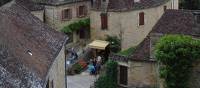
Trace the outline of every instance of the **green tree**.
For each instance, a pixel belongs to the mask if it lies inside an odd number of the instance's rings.
[[[200,8],[200,0],[180,0],[180,9],[184,9],[195,10],[199,10]]]
[[[12,0],[0,0],[0,6],[10,1]]]
[[[107,62],[106,65],[106,71],[104,75],[101,75],[95,83],[95,88],[117,88],[117,78],[118,70],[117,69],[118,63],[114,61],[112,61],[111,60]]]
[[[110,44],[110,47],[109,45],[111,52],[112,52],[116,53],[120,51],[121,49],[121,40],[116,36],[111,36],[107,35],[106,42],[107,40]]]
[[[200,55],[200,41],[198,40],[194,40],[192,37],[179,35],[168,35],[163,37],[162,37],[158,43],[157,42],[156,47],[155,54],[156,58],[160,64],[160,77],[164,79],[165,79],[165,88],[189,88],[189,82],[190,74],[192,70],[192,66],[194,61],[198,59]]]

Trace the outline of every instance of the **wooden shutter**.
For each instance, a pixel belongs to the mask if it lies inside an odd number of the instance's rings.
[[[87,6],[84,6],[84,16],[87,16],[88,13]]]
[[[144,12],[140,12],[139,15],[139,25],[144,25]]]
[[[72,9],[69,9],[69,19],[72,19]]]
[[[79,16],[79,8],[78,6],[76,10],[78,10],[76,12],[78,18]]]
[[[65,19],[64,18],[64,10],[62,10],[61,13],[61,20]]]
[[[101,28],[103,29],[107,29],[108,27],[108,18],[106,13],[102,13],[104,14],[101,14]]]

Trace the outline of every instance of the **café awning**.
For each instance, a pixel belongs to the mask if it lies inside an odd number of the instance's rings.
[[[93,42],[89,44],[89,48],[97,49],[104,50],[105,50],[105,49],[109,44],[109,42],[100,40],[94,40]]]

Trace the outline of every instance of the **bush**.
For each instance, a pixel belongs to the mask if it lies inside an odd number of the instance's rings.
[[[126,50],[122,51],[121,51],[118,53],[119,55],[128,56],[132,55],[134,53],[135,49],[135,47],[132,47]]]
[[[88,18],[89,19],[84,19],[77,22],[72,23],[66,26],[62,29],[61,28],[61,32],[63,32],[67,34],[67,33],[71,33],[75,31],[80,30],[82,28],[89,29],[90,27],[90,19]]]
[[[165,88],[189,88],[189,80],[192,69],[193,62],[199,58],[200,56],[200,42],[199,40],[195,40],[191,37],[187,36],[173,35],[168,35],[163,37],[162,37],[156,46],[156,49],[155,54],[156,58],[161,65],[159,70],[160,74],[160,77],[164,79],[165,81]]]
[[[80,74],[81,73],[83,69],[81,65],[77,63],[73,65],[74,72],[77,74]]]
[[[116,36],[110,36],[108,35],[106,39],[106,42],[107,40],[110,44],[110,47],[109,45],[111,52],[112,52],[116,53],[120,51],[121,49],[121,40]]]
[[[113,61],[108,61],[106,64],[106,74],[100,76],[99,78],[95,83],[95,88],[117,88],[117,78],[118,70],[117,69],[118,63]]]

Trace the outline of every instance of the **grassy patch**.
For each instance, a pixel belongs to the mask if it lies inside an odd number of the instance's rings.
[[[117,54],[125,56],[131,56],[129,55],[133,54],[134,50],[135,52],[135,47],[130,47],[129,49],[122,51],[121,51]]]

